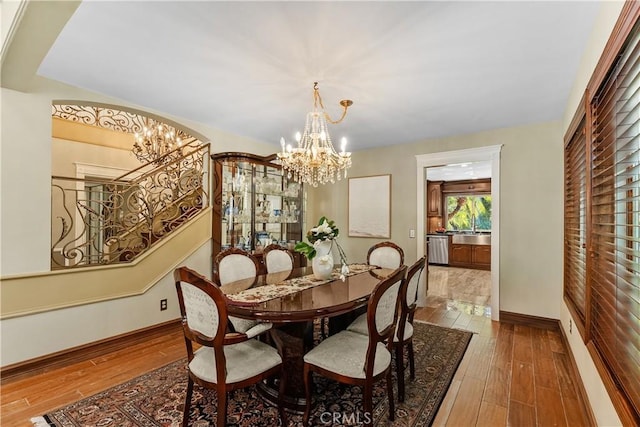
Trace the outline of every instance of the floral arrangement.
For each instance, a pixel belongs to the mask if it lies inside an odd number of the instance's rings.
[[[341,262],[342,268],[342,276],[348,274],[349,270],[347,265],[346,256],[342,247],[338,244],[337,239],[339,235],[339,230],[334,221],[322,216],[318,222],[318,225],[307,232],[306,237],[309,242],[310,243],[302,242],[297,243],[294,250],[305,255],[307,259],[312,260],[317,254],[316,248],[319,242],[329,241],[337,247]],[[330,262],[330,258],[327,254],[323,259],[318,259],[319,262],[323,263]]]

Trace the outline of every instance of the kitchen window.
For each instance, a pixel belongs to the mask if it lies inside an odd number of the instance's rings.
[[[446,229],[449,231],[470,231],[474,232],[487,231],[491,231],[491,195],[452,194],[447,196],[445,201],[447,209]]]

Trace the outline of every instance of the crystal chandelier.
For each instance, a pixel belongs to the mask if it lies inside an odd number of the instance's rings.
[[[164,156],[182,145],[181,139],[177,137],[175,129],[149,119],[146,126],[144,126],[142,132],[134,134],[134,143],[132,151],[139,161],[146,163],[151,162],[164,163],[174,157],[172,156]]]
[[[283,174],[286,169],[289,178],[317,187],[320,184],[332,183],[347,175],[347,170],[351,165],[351,153],[345,151],[346,145],[346,138],[342,137],[340,153],[336,152],[329,135],[327,123],[336,124],[341,122],[346,115],[348,107],[354,103],[350,100],[343,100],[339,102],[343,109],[342,116],[336,121],[332,121],[325,111],[318,89],[318,83],[314,81],[314,111],[307,113],[305,126],[302,135],[298,132],[296,136],[297,148],[285,144],[284,137],[280,141],[283,150],[277,154],[283,168]]]

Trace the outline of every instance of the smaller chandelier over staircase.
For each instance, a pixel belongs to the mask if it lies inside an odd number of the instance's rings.
[[[144,163],[155,162],[165,163],[168,158],[173,156],[162,157],[182,145],[182,139],[176,135],[175,129],[149,119],[146,126],[144,126],[142,132],[134,134],[134,143],[132,151],[139,161]]]
[[[303,133],[296,133],[297,147],[295,148],[286,144],[283,137],[280,141],[283,150],[277,154],[283,168],[283,173],[286,169],[289,178],[317,187],[320,184],[333,183],[347,175],[347,170],[351,165],[351,153],[346,151],[346,137],[341,139],[341,151],[337,152],[334,147],[328,131],[328,123],[337,124],[343,120],[349,107],[354,103],[350,100],[343,100],[339,102],[343,109],[342,116],[336,121],[332,121],[325,111],[318,89],[318,83],[314,81],[314,104],[313,111],[307,114]]]

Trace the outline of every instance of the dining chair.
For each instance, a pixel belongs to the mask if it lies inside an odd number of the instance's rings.
[[[408,351],[408,356],[410,375],[412,382],[415,378],[415,361],[412,337],[414,332],[413,323],[415,312],[417,308],[418,290],[421,276],[426,264],[426,256],[423,256],[407,269],[406,284],[401,291],[400,300],[400,313],[393,344],[395,351],[398,382],[398,398],[400,402],[404,402],[405,394],[404,361],[404,348],[406,347]]]
[[[241,333],[229,333],[227,327],[228,320],[226,300],[220,288],[216,286],[198,273],[186,267],[180,267],[173,272],[177,291],[188,358],[187,364],[188,380],[183,416],[183,426],[188,426],[194,383],[206,388],[215,390],[217,398],[217,415],[216,426],[221,427],[226,426],[227,410],[227,392],[254,384],[280,373],[279,396],[285,392],[285,379],[282,358],[275,348]],[[286,415],[279,397],[278,409],[282,424],[286,426]],[[200,346],[194,352],[194,342]]]
[[[404,251],[397,245],[390,241],[382,241],[370,247],[367,254],[367,264],[374,265],[385,268],[395,269],[404,264]]]
[[[398,382],[398,398],[400,402],[404,402],[405,393],[404,364],[404,347],[408,347],[408,355],[410,375],[411,380],[415,380],[415,365],[413,345],[412,339],[413,335],[413,321],[415,312],[417,308],[418,289],[420,281],[421,274],[426,264],[426,256],[423,256],[408,268],[406,278],[400,290],[399,301],[399,306],[400,312],[393,340],[393,349],[395,350],[397,378]],[[347,330],[365,335],[369,334],[366,315],[361,315],[348,326]]]
[[[241,249],[231,247],[217,254],[214,259],[214,282],[223,287],[229,283],[241,280],[246,280],[253,281],[252,285],[257,281],[259,266],[258,261],[247,252]],[[272,323],[260,323],[254,320],[238,318],[240,317],[229,316],[229,320],[234,331],[247,334],[252,337],[265,331],[272,328]]]
[[[313,372],[338,382],[361,386],[363,391],[363,420],[365,425],[371,425],[373,413],[373,402],[372,395],[374,382],[385,377],[389,408],[389,420],[395,420],[395,411],[391,370],[392,337],[394,333],[398,314],[398,305],[399,291],[404,282],[407,266],[401,266],[379,283],[373,291],[369,299],[366,312],[368,331],[367,335],[345,330],[329,337],[321,342],[314,348],[304,355],[303,373],[305,389],[306,405],[303,417],[303,424],[308,425],[310,416],[312,379]]]
[[[263,249],[263,258],[267,273],[271,273],[294,270],[294,258],[292,252],[276,244],[271,244]]]

